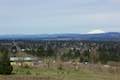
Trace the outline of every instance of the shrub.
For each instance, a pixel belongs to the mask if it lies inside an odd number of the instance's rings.
[[[11,74],[11,73],[13,69],[13,68],[10,64],[9,62],[5,63],[0,63],[0,74]]]
[[[32,74],[31,73],[29,70],[25,73],[28,75]]]
[[[56,68],[59,70],[63,70],[63,65],[62,64],[58,64],[60,65]]]
[[[13,69],[13,68],[10,63],[9,57],[7,49],[0,49],[0,74],[11,74],[11,73]]]

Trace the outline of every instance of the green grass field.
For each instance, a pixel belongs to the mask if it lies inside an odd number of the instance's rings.
[[[31,67],[27,68],[21,67],[14,67],[13,74],[11,75],[2,75],[0,76],[0,80],[120,80],[120,78],[119,67],[118,69],[114,68],[116,69],[112,68],[114,69],[110,68],[102,68],[98,67],[82,66],[78,69],[76,71],[74,68],[70,68],[69,66],[67,67],[66,67],[61,70],[58,69],[54,67],[47,68],[45,67]]]

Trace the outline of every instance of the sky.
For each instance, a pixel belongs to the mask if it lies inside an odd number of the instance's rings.
[[[0,0],[0,34],[45,34],[64,33],[86,33],[90,31],[99,30],[97,31],[114,32],[120,32],[120,0]]]

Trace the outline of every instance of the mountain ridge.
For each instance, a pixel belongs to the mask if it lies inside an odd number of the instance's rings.
[[[58,34],[21,34],[17,35],[19,34],[9,35],[0,35],[0,40],[7,40],[5,39],[10,40],[83,40],[98,41],[120,41],[120,32],[109,32],[105,33],[93,34],[82,34],[72,33]]]

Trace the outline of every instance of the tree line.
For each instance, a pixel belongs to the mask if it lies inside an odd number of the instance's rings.
[[[29,54],[33,54],[31,55],[37,56],[42,58],[47,57],[51,57],[55,59],[58,57],[56,56],[60,56],[61,60],[66,61],[72,60],[79,59],[79,62],[83,62],[96,63],[101,62],[99,63],[105,64],[110,61],[112,61],[119,62],[120,60],[120,43],[118,42],[99,42],[99,41],[97,42],[93,41],[95,42],[89,41],[54,41],[56,42],[52,41],[46,41],[42,42],[41,44],[41,42],[36,45],[38,45],[37,48],[35,44],[33,41],[33,45],[29,46],[31,45],[28,46],[29,48],[29,50],[26,49],[26,52]],[[28,45],[30,43],[26,44]]]

